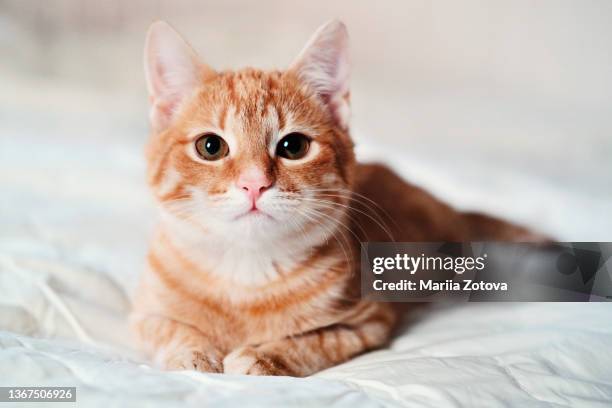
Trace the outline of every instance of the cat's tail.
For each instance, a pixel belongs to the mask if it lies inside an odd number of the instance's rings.
[[[466,212],[462,214],[469,241],[497,241],[520,242],[547,243],[555,242],[552,238],[519,225],[513,224],[491,216],[479,213]]]

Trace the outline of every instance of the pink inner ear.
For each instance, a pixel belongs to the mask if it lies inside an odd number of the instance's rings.
[[[154,129],[159,130],[165,129],[170,123],[175,112],[177,106],[180,101],[180,95],[170,88],[168,84],[164,81],[166,73],[164,66],[160,58],[155,58],[152,62],[153,71],[150,79],[151,83],[152,93],[149,97],[151,105],[150,118]]]
[[[158,115],[162,115],[168,119],[170,119],[174,111],[174,107],[175,103],[172,103],[164,101],[159,101],[161,102],[157,103],[155,107]]]
[[[179,102],[181,92],[186,91],[175,84],[170,84],[167,79],[172,67],[168,65],[172,63],[169,61],[164,61],[162,57],[156,54],[151,62],[153,69],[151,81],[153,96],[154,99],[161,104],[168,105],[173,105]],[[183,72],[175,66],[175,75],[185,75],[189,72]]]
[[[153,93],[154,98],[158,98],[163,95],[161,95],[165,85],[163,82],[164,74],[161,61],[158,58],[154,58],[153,64],[154,70],[152,77]]]
[[[164,22],[156,22],[150,27],[147,37],[145,52],[145,70],[148,83],[148,89],[150,94],[151,110],[150,115],[152,123],[157,130],[167,127],[183,98],[189,95],[198,82],[203,67],[199,62],[194,51],[180,36],[177,32]]]
[[[350,65],[348,55],[348,36],[345,25],[338,21],[333,21],[319,28],[292,67],[298,74],[301,80],[310,86],[321,98],[328,107],[336,120],[341,127],[347,128],[350,111],[348,102],[349,90],[349,77]]]
[[[162,65],[157,58],[153,63],[153,71],[150,79],[151,83],[151,91],[152,93],[149,98],[151,104],[150,119],[155,130],[161,130],[167,127],[171,120],[175,103],[168,93],[164,93],[165,85],[163,82],[164,74]]]
[[[190,69],[196,70],[195,61],[194,66],[187,70],[183,67],[170,65],[175,61],[169,60],[165,61],[161,56],[157,55],[152,58],[149,65],[150,72],[149,83],[151,95],[149,97],[151,105],[150,119],[155,129],[159,131],[167,127],[171,122],[179,105],[184,97],[188,95],[192,88],[196,86],[195,81],[196,75]],[[185,75],[190,77],[183,78],[177,83],[172,83],[168,80],[170,75]]]
[[[168,127],[171,123],[181,99],[180,95],[167,95],[163,96],[159,95],[155,96],[150,96],[151,104],[150,119],[155,130],[159,131]]]

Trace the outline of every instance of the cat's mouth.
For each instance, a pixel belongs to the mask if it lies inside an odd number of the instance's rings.
[[[252,208],[242,214],[238,215],[235,219],[236,220],[250,218],[254,219],[261,218],[265,218],[269,219],[274,220],[274,217],[273,217],[269,214],[263,211],[259,208],[255,206],[252,207]]]

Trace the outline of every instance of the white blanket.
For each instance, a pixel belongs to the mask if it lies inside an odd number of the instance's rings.
[[[0,386],[76,386],[79,406],[266,406],[327,406],[506,407],[575,406],[612,407],[612,306],[608,304],[464,304],[451,307],[435,306],[414,317],[388,349],[370,353],[305,379],[214,375],[191,372],[164,372],[151,367],[131,349],[125,319],[129,306],[128,296],[143,265],[148,236],[155,216],[143,180],[142,142],[95,134],[81,140],[62,138],[62,123],[56,123],[52,134],[42,138],[35,131],[43,122],[22,125],[33,129],[30,135],[17,134],[9,123],[3,124],[0,142]],[[407,155],[394,157],[384,154],[385,160],[394,163],[406,177],[423,184],[460,207],[483,208],[538,226],[565,239],[581,239],[591,230],[596,240],[610,230],[610,213],[599,212],[610,199],[610,195],[590,201],[568,185],[557,187],[526,178],[505,178],[504,190],[494,186],[498,200],[480,200],[491,193],[454,183],[431,163]],[[529,206],[519,199],[519,186],[530,192]],[[361,147],[361,157],[376,156],[375,150]],[[454,172],[468,174],[468,169],[458,166]],[[494,179],[500,175],[492,171],[484,176]],[[549,209],[554,217],[541,217]]]

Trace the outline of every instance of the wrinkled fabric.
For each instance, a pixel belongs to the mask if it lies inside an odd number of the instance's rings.
[[[126,143],[104,143],[88,140],[78,144],[11,138],[0,140],[0,343],[0,386],[77,386],[77,402],[90,406],[251,406],[374,407],[378,406],[445,407],[473,406],[477,407],[612,406],[612,308],[610,304],[539,304],[533,303],[434,305],[418,312],[406,322],[389,348],[367,354],[304,379],[215,375],[192,372],[164,372],[151,366],[132,348],[126,321],[130,295],[144,262],[148,238],[155,219],[150,197],[145,188],[141,145]],[[418,167],[402,167],[402,159],[385,156],[385,160],[396,163],[402,174],[419,179],[442,191],[445,184],[420,175]],[[499,212],[519,215],[537,225],[537,214],[530,214],[527,208],[517,209],[510,204]],[[560,232],[571,230],[568,219],[558,218]],[[362,156],[374,157],[373,150],[361,149]],[[568,213],[579,199],[566,201]],[[566,193],[556,190],[558,197]]]

